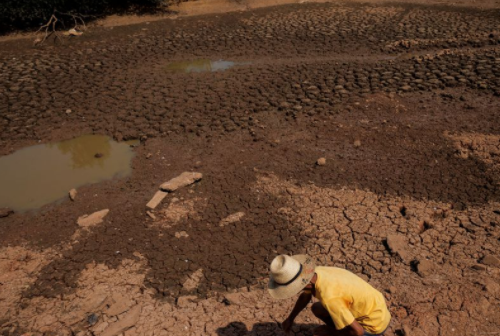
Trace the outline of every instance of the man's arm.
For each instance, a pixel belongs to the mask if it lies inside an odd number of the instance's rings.
[[[295,305],[293,309],[286,320],[282,323],[282,327],[285,332],[289,332],[292,326],[295,319],[298,315],[307,305],[311,300],[312,296],[312,292],[303,292],[298,298]]]

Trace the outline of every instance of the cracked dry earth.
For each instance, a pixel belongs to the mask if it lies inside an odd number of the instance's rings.
[[[492,335],[500,333],[500,55],[500,11],[393,3],[389,5],[328,3],[291,5],[230,14],[193,17],[114,28],[96,28],[76,39],[34,50],[27,41],[3,42],[0,51],[0,155],[6,155],[25,146],[91,133],[109,135],[118,140],[141,138],[129,177],[81,187],[74,202],[67,200],[30,212],[13,214],[0,219],[0,334],[5,335],[281,335],[277,322],[283,320],[294,301],[273,302],[266,292],[268,264],[277,253],[309,253],[321,264],[344,267],[361,276],[385,294],[393,319],[387,335]],[[165,71],[170,61],[200,58],[242,61],[242,65],[223,72],[182,74]],[[203,172],[202,181],[169,194],[154,211],[147,214],[145,205],[162,183],[186,171]],[[293,335],[310,335],[319,322],[308,311],[298,318]],[[101,223],[82,229],[77,224],[78,217],[109,208],[109,212]],[[323,156],[325,165],[315,164]]]

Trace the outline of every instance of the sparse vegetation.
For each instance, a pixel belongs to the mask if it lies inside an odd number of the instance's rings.
[[[108,14],[130,11],[142,12],[154,10],[166,2],[162,0],[60,0],[3,0],[0,4],[0,32],[5,32],[16,29],[23,29],[36,28],[46,24],[56,12],[62,13],[77,14],[81,16],[93,17],[97,17]],[[73,24],[73,17],[69,16],[58,18],[60,24],[63,26],[68,23],[69,25]]]

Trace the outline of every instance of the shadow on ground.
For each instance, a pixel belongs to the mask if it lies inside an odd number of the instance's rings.
[[[252,335],[265,336],[282,336],[286,335],[278,324],[277,322],[270,322],[260,323],[254,324],[250,330],[248,330],[245,324],[239,321],[235,321],[228,324],[227,326],[217,329],[217,336],[248,336]],[[320,325],[317,324],[295,324],[290,334],[293,335],[300,335],[307,336],[312,335],[314,329]]]

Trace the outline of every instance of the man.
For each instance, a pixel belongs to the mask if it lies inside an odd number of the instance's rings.
[[[269,291],[272,297],[278,299],[287,299],[302,291],[294,307],[289,316],[282,324],[283,330],[288,333],[292,326],[296,317],[307,305],[314,295],[320,302],[314,303],[311,308],[314,315],[323,321],[327,325],[316,328],[314,332],[314,336],[345,336],[382,335],[388,327],[391,318],[383,295],[362,279],[347,270],[334,267],[316,267],[311,257],[304,255],[289,256],[285,255],[280,255],[273,260],[270,267]]]

